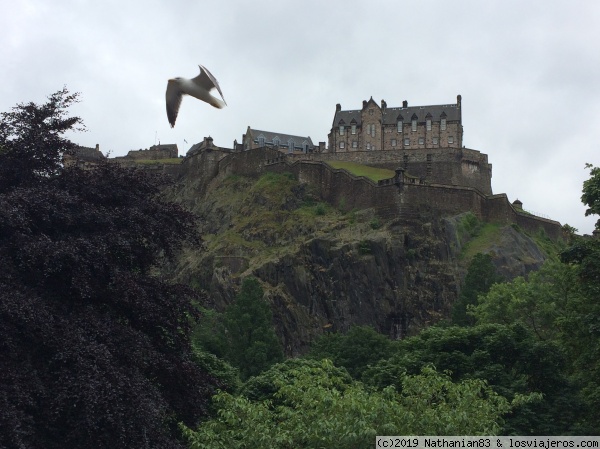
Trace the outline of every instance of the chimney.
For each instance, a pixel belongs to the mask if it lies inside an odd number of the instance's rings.
[[[402,104],[403,106],[401,107],[406,108],[408,107],[408,104],[407,100],[404,100]]]
[[[365,100],[363,100],[363,109],[365,109],[367,105],[367,101]]]
[[[336,104],[336,113],[341,111],[341,104],[337,103],[339,104]]]
[[[457,96],[457,105],[459,109],[461,105],[461,100],[462,98],[460,94],[458,95]]]
[[[385,110],[387,106],[387,102],[386,104],[385,100],[382,99],[381,102],[381,109],[385,111]]]

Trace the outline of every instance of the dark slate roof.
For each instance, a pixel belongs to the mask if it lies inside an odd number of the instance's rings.
[[[419,122],[425,122],[427,114],[431,114],[432,121],[439,121],[444,112],[448,121],[460,121],[460,110],[456,104],[448,104],[444,105],[417,106],[405,107],[386,107],[383,113],[383,123],[387,125],[396,124],[400,115],[405,122],[410,121],[415,114]],[[357,125],[361,125],[361,114],[362,110],[358,110],[353,110],[337,111],[334,117],[333,126],[339,126],[341,120],[345,126],[350,126],[353,119]]]
[[[84,161],[94,161],[102,159],[105,159],[105,157],[98,148],[94,148],[78,146],[75,149],[73,156],[78,159]]]
[[[287,145],[290,140],[293,140],[295,146],[300,147],[305,140],[310,148],[314,147],[312,140],[309,136],[300,136],[274,132],[252,129],[251,128],[252,137],[256,142],[261,135],[265,138],[265,143],[272,144],[274,139],[278,138],[282,146]]]

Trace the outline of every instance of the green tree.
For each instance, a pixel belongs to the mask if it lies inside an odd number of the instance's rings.
[[[255,375],[283,359],[282,349],[273,327],[273,318],[271,308],[263,299],[263,290],[258,280],[252,277],[244,279],[241,289],[234,303],[227,308],[224,319],[228,344],[226,357],[229,362],[240,369],[242,380]]]
[[[502,415],[511,410],[511,404],[488,388],[484,382],[476,379],[455,383],[447,376],[427,367],[417,376],[405,376],[402,380],[402,390],[399,394],[393,386],[375,392],[339,373],[329,360],[315,361],[298,362],[292,370],[284,366],[284,375],[278,377],[273,371],[268,375],[275,388],[272,397],[256,400],[224,393],[217,394],[214,399],[218,408],[217,417],[205,422],[196,431],[182,425],[192,449],[215,448],[243,448],[247,447],[276,449],[293,447],[354,448],[371,447],[376,435],[492,435],[499,432]],[[516,402],[525,400],[519,396]]]
[[[497,393],[509,400],[522,396],[536,396],[539,400],[522,403],[508,415],[502,433],[524,435],[532,434],[557,435],[573,432],[573,424],[581,410],[575,391],[567,377],[569,365],[568,361],[556,343],[542,342],[536,339],[524,327],[517,324],[511,326],[492,324],[467,327],[431,327],[422,331],[419,335],[397,342],[397,354],[368,368],[363,375],[363,382],[381,389],[393,384],[400,390],[402,376],[418,374],[425,366],[433,365],[439,370],[450,373],[453,380],[457,382],[468,379],[481,379]]]
[[[62,169],[61,155],[75,146],[62,135],[80,123],[80,118],[67,116],[67,109],[77,98],[65,89],[52,95],[44,105],[18,105],[0,121],[0,447],[89,448],[182,447],[177,421],[195,425],[206,412],[209,397],[219,384],[195,363],[190,340],[191,320],[199,316],[192,306],[194,292],[182,285],[169,284],[151,274],[164,258],[174,256],[184,242],[197,242],[195,218],[175,204],[160,202],[158,180],[138,171],[127,170],[106,163],[94,170]]]
[[[556,339],[562,331],[559,318],[563,316],[569,305],[580,296],[576,271],[573,267],[560,262],[548,261],[536,272],[530,273],[528,279],[517,277],[512,282],[494,285],[486,295],[479,296],[479,302],[469,308],[469,314],[476,319],[478,323],[501,323],[505,324],[520,323],[528,329],[541,340]]]
[[[327,358],[333,361],[334,365],[344,367],[355,379],[360,379],[362,373],[368,365],[373,364],[380,360],[391,356],[392,343],[389,338],[379,333],[369,326],[352,326],[348,332],[344,334],[340,333],[325,334],[315,341],[311,347],[309,355],[310,358],[320,359]]]
[[[600,167],[595,167],[591,164],[586,164],[586,168],[590,168],[590,178],[583,183],[583,193],[581,199],[582,203],[588,207],[585,213],[585,216],[594,215],[600,215]],[[598,220],[596,224],[596,229],[600,229],[600,220]]]
[[[467,273],[459,297],[453,306],[452,313],[452,323],[458,325],[465,326],[474,324],[474,319],[467,313],[468,307],[477,304],[477,296],[487,293],[493,285],[503,281],[503,278],[497,274],[496,269],[489,254],[476,253],[469,265]]]

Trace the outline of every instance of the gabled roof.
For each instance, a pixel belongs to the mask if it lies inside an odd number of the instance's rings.
[[[398,115],[401,114],[404,118],[411,117],[411,120],[415,115],[418,122],[425,122],[428,115],[432,116],[430,118],[435,121],[439,120],[444,112],[448,121],[461,121],[461,115],[460,110],[456,104],[447,104],[445,105],[437,105],[405,107],[386,108],[383,114],[383,124],[396,124]]]
[[[290,140],[294,141],[295,146],[301,146],[305,140],[310,148],[314,147],[312,140],[309,136],[300,136],[282,133],[279,133],[254,129],[250,129],[253,140],[258,140],[259,136],[263,136],[265,140],[265,143],[273,144],[273,139],[278,138],[281,145],[286,146]]]
[[[431,120],[438,121],[444,112],[448,121],[461,121],[461,114],[457,104],[446,104],[444,105],[417,106],[405,107],[386,107],[383,111],[383,124],[389,125],[396,124],[400,115],[404,120],[411,119],[414,114],[419,122],[425,122],[427,114],[431,114]],[[334,127],[339,125],[342,120],[346,123],[350,123],[354,119],[359,126],[361,122],[362,108],[357,110],[348,110],[336,112],[333,122]]]

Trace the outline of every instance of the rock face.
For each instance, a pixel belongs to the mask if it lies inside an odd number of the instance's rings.
[[[311,187],[285,175],[269,174],[257,179],[235,175],[197,188],[197,181],[185,178],[165,195],[194,211],[200,217],[200,230],[204,237],[203,248],[187,248],[170,274],[178,280],[189,283],[204,292],[207,306],[222,310],[234,300],[241,278],[252,275],[260,280],[273,309],[276,329],[287,355],[296,355],[305,351],[313,340],[324,332],[346,330],[353,325],[369,325],[392,338],[402,338],[447,317],[458,295],[468,259],[464,251],[476,238],[474,230],[464,225],[467,216],[441,217],[431,212],[415,218],[382,220],[370,209],[342,213],[336,206],[320,202],[319,195]],[[545,256],[532,239],[510,226],[497,226],[488,245],[480,252],[490,252],[502,275],[508,278],[524,274],[542,264]]]

